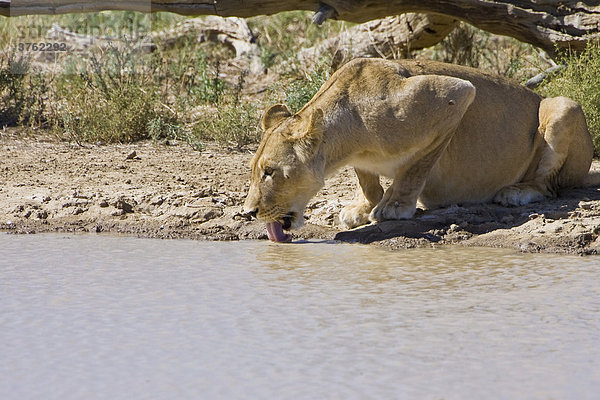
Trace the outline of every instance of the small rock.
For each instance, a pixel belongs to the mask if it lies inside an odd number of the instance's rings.
[[[208,197],[212,195],[213,195],[213,191],[211,187],[205,187],[201,189],[193,196],[196,197],[201,198]]]
[[[584,247],[594,240],[594,236],[591,232],[587,232],[579,235],[575,238],[576,241],[579,246]]]
[[[127,155],[126,160],[132,160],[136,158],[137,154],[135,150],[133,151],[129,154]]]
[[[441,237],[445,235],[447,233],[442,229],[435,229],[431,231],[430,231],[432,235],[439,237]]]
[[[83,213],[88,210],[80,207],[76,207],[73,212],[73,215],[78,215]]]
[[[161,195],[157,195],[150,200],[150,205],[157,206],[159,206],[163,204],[165,200],[163,196]]]
[[[88,199],[91,197],[82,194],[77,191],[74,191],[72,195],[73,198],[76,199]]]
[[[564,219],[569,217],[569,212],[567,211],[557,210],[559,211],[550,211],[546,213],[546,217],[550,220],[557,220]]]
[[[101,208],[105,208],[109,206],[109,203],[105,200],[101,200],[99,204],[99,205]]]
[[[219,217],[223,215],[223,211],[222,210],[217,208],[218,209],[212,209],[208,210],[202,215],[202,219],[209,220]]]
[[[448,230],[448,233],[452,233],[457,232],[462,230],[462,229],[459,225],[455,224],[451,224]]]
[[[114,207],[118,209],[118,210],[122,210],[125,213],[132,213],[133,211],[133,206],[129,203],[123,200],[124,199],[119,199],[114,203]]]

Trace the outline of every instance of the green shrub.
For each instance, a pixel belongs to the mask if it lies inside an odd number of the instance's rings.
[[[202,50],[211,47],[199,44],[195,40],[183,40],[176,49],[146,54],[134,50],[136,43],[127,44],[118,43],[106,50],[90,49],[83,54],[71,53],[62,62],[62,72],[33,72],[31,60],[21,53],[0,52],[0,125],[43,125],[51,128],[56,135],[73,141],[128,142],[143,139],[171,138],[190,142],[194,147],[199,147],[187,117],[192,109],[199,104],[220,104],[228,91],[225,81],[220,78],[220,63],[214,60],[227,55],[221,46],[215,50],[216,57],[210,57]],[[80,15],[17,17],[0,28],[0,40],[9,49],[28,26],[36,29],[27,30],[28,34],[42,35],[55,23],[77,33],[130,38],[146,33],[151,29],[166,29],[184,18],[166,13],[149,15],[129,12],[108,12]]]
[[[595,151],[595,157],[600,157],[600,42],[588,44],[586,50],[579,55],[573,54],[567,54],[563,56],[561,62],[565,64],[566,68],[558,73],[549,77],[544,83],[539,90],[541,94],[548,97],[565,96],[577,101],[581,105],[586,116],[589,129],[594,141]]]
[[[225,146],[241,149],[250,144],[256,143],[260,140],[259,119],[259,106],[254,103],[242,100],[242,92],[245,82],[245,73],[240,73],[237,84],[223,95],[220,102],[209,110],[196,122],[194,131],[197,141],[204,140],[211,140]]]
[[[211,63],[207,54],[194,43],[188,43],[180,48],[158,55],[159,60],[155,66],[161,89],[166,95],[175,97],[173,101],[178,107],[186,109],[203,104],[217,104],[221,102],[227,91],[226,82],[220,78],[220,62],[217,60]]]
[[[214,112],[206,115],[205,118],[200,119],[195,127],[195,133],[199,139],[212,140],[224,146],[240,149],[250,144],[257,143],[260,139],[258,107],[251,103],[230,103],[220,105]]]
[[[427,54],[435,60],[469,66],[504,76],[518,82],[524,82],[551,66],[548,62],[541,57],[538,49],[531,45],[520,42],[513,38],[493,35],[490,33],[471,26],[462,22],[458,27],[451,32],[443,41],[429,49],[424,50],[420,53]]]
[[[45,121],[44,114],[47,104],[47,97],[45,93],[49,91],[48,82],[45,76],[38,73],[32,73],[30,59],[23,55],[12,52],[0,54],[0,126],[14,126],[18,124],[30,126],[41,126]]]
[[[191,85],[188,87],[192,88],[192,93],[196,94],[198,100],[208,103],[215,104],[220,103],[224,94],[226,87],[225,82],[219,78],[220,68],[220,64],[217,60],[215,64],[215,70],[211,73],[205,58],[199,64],[197,69],[199,72],[199,81],[197,86]]]
[[[70,138],[79,141],[126,142],[161,136],[156,127],[150,132],[149,128],[154,120],[168,121],[172,124],[176,122],[177,114],[159,101],[159,90],[158,82],[155,78],[153,64],[142,61],[133,53],[112,47],[100,57],[92,55],[88,63],[72,65],[70,70],[58,77],[56,84],[56,110],[50,117],[58,134],[63,133]]]
[[[29,60],[23,57],[18,57],[13,53],[7,56],[2,55],[0,69],[0,125],[14,125],[18,122],[27,102],[25,94],[26,80],[30,65]]]
[[[321,60],[310,73],[303,78],[292,81],[285,92],[286,97],[285,102],[292,113],[299,111],[316,93],[321,87],[330,77],[330,60]]]

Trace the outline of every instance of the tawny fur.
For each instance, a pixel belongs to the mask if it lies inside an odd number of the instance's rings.
[[[566,98],[543,99],[532,91],[501,78],[471,68],[432,62],[359,59],[347,64],[335,73],[303,108],[293,116],[283,105],[275,105],[265,113],[262,123],[264,135],[252,162],[251,186],[245,204],[246,212],[256,212],[259,219],[269,222],[280,220],[287,215],[294,215],[293,227],[301,226],[304,207],[324,184],[324,179],[345,165],[353,165],[359,179],[359,187],[353,202],[342,210],[339,218],[346,227],[355,227],[369,222],[413,217],[418,199],[425,207],[493,201],[506,205],[519,205],[556,195],[561,189],[581,184],[591,165],[593,147],[582,110],[575,102]],[[379,183],[379,175],[393,178],[393,183],[385,192]]]

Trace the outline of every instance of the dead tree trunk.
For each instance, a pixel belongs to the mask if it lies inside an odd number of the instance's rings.
[[[178,42],[191,35],[198,42],[210,41],[222,44],[234,50],[236,54],[236,61],[246,64],[248,71],[255,73],[264,73],[264,67],[260,60],[260,50],[255,40],[254,36],[247,23],[244,19],[232,17],[226,18],[215,16],[210,16],[205,18],[196,18],[188,19],[167,30],[151,33],[148,37],[127,38],[96,36],[75,33],[63,28],[56,24],[45,34],[47,38],[67,43],[71,51],[81,52],[94,48],[105,49],[117,46],[124,46],[125,42],[129,42],[129,49],[134,51],[151,52],[158,48],[167,49],[177,46]]]
[[[160,42],[162,48],[167,48],[175,46],[177,41],[182,37],[189,35],[195,35],[198,42],[210,41],[220,43],[233,49],[236,54],[236,60],[248,60],[248,69],[253,73],[264,72],[264,68],[260,60],[261,53],[254,36],[247,23],[244,19],[232,17],[230,18],[224,18],[216,16],[211,16],[204,18],[195,18],[186,20],[178,24],[170,30],[153,33],[152,37],[155,42]]]
[[[590,38],[600,38],[600,6],[597,1],[562,0],[450,0],[441,2],[437,0],[277,0],[110,0],[99,2],[80,0],[0,0],[0,15],[13,16],[32,14],[55,14],[109,10],[133,10],[145,12],[166,11],[187,15],[212,15],[246,17],[292,10],[319,10],[316,20],[321,21],[325,18],[330,17],[356,22],[362,22],[408,12],[417,12],[441,14],[465,21],[479,28],[493,33],[510,36],[553,53],[556,45],[563,48],[582,49]]]
[[[444,39],[460,22],[456,19],[442,15],[415,13],[408,13],[398,16],[388,17],[355,26],[341,33],[337,36],[323,41],[316,46],[301,50],[299,58],[305,60],[315,60],[325,54],[332,55],[332,69],[336,68],[355,58],[362,57],[403,58],[412,50],[417,50],[432,46]]]
[[[196,35],[199,42],[208,41],[218,42],[231,48],[235,51],[237,57],[260,57],[260,51],[255,41],[254,36],[245,20],[238,18],[225,18],[210,16],[206,18],[196,18],[186,20],[178,24],[172,29],[165,31],[161,31],[152,35],[155,41],[163,41],[162,46],[166,48],[172,47],[176,45],[176,41],[185,36]]]

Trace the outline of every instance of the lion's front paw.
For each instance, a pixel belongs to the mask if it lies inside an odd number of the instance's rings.
[[[416,211],[416,204],[408,205],[400,203],[396,201],[397,202],[389,202],[385,204],[379,204],[375,207],[371,213],[370,217],[371,221],[380,222],[387,220],[391,220],[408,219],[412,218]]]
[[[350,229],[370,223],[369,215],[372,208],[368,203],[358,202],[360,203],[352,203],[342,209],[339,216],[340,222],[346,229]]]
[[[518,184],[503,188],[498,192],[494,198],[494,202],[501,204],[504,206],[521,206],[533,202],[544,200],[545,196],[534,188],[525,184]]]

